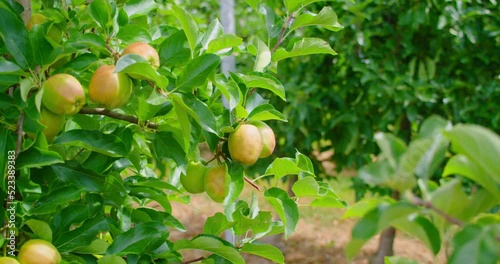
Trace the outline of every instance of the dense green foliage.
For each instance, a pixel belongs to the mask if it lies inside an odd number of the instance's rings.
[[[432,114],[436,114],[455,123],[463,122],[479,124],[500,133],[500,78],[499,74],[500,62],[500,8],[495,1],[410,1],[376,0],[372,1],[361,1],[355,4],[345,1],[334,1],[330,4],[339,16],[339,22],[346,27],[335,34],[320,28],[310,29],[300,33],[323,36],[339,54],[335,56],[312,56],[295,60],[286,64],[280,64],[278,71],[288,92],[288,104],[283,104],[277,100],[272,101],[277,108],[282,109],[290,121],[285,124],[277,124],[287,139],[280,142],[285,145],[280,149],[286,153],[293,152],[297,143],[301,143],[303,153],[310,153],[312,149],[319,146],[312,143],[323,141],[321,150],[334,149],[333,159],[339,169],[346,167],[358,167],[370,161],[369,154],[379,153],[373,137],[376,131],[393,132],[407,142],[417,131],[423,120]]]

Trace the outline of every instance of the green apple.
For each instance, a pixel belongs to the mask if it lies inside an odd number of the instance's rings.
[[[20,264],[16,259],[8,257],[0,257],[0,264]]]
[[[85,103],[85,93],[83,88],[79,81],[74,77],[68,74],[60,73],[62,74],[56,74],[47,79],[44,84],[43,89],[42,104],[50,111],[56,114],[63,115],[72,115],[78,113]]]
[[[205,190],[208,196],[214,201],[218,203],[222,203],[228,194],[229,190],[229,181],[228,183],[229,178],[226,174],[226,164],[221,164],[216,166],[209,168],[205,176]]]
[[[205,176],[207,172],[207,168],[200,162],[191,161],[188,165],[186,170],[186,174],[182,174],[180,177],[180,181],[182,185],[186,190],[187,192],[195,194],[205,192]]]
[[[125,73],[115,73],[115,65],[103,65],[96,70],[91,78],[89,85],[89,96],[90,100],[99,105],[109,109],[117,108],[125,105],[128,101],[132,92],[132,81]]]
[[[55,24],[52,24],[46,33],[49,38],[56,43],[61,43],[63,34],[63,32],[61,28]],[[49,20],[47,17],[42,14],[38,13],[34,13],[31,17],[26,26],[29,31],[36,25],[39,25],[48,22]]]
[[[61,256],[57,249],[50,243],[44,240],[38,239],[31,239],[24,243],[19,251],[18,257],[18,261],[23,264],[59,264],[61,261]]]
[[[230,154],[233,160],[241,163],[247,165],[251,165],[255,163],[261,154],[263,148],[263,144],[262,137],[259,130],[256,126],[249,124],[239,124],[236,128],[229,136],[228,141],[228,146]]]

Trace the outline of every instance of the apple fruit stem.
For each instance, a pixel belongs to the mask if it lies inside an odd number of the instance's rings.
[[[261,187],[256,184],[250,179],[248,177],[244,176],[244,180],[248,183],[253,187],[259,191],[261,192],[264,190]]]
[[[119,113],[103,108],[90,108],[84,107],[77,113],[82,114],[90,114],[90,115],[94,114],[107,116],[116,119],[125,121],[136,124],[139,124],[139,120],[137,117],[133,116],[126,115]],[[146,121],[144,122],[146,127],[153,129],[158,129],[158,124],[152,122]]]

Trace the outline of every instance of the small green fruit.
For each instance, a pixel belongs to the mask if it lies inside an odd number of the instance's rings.
[[[72,115],[78,113],[85,103],[85,93],[83,87],[77,79],[71,75],[62,73],[63,74],[56,74],[47,79],[45,83],[44,82],[42,101],[43,105],[50,111],[56,114],[63,115]]]
[[[209,197],[214,201],[218,203],[222,203],[228,194],[229,190],[229,186],[228,182],[229,178],[226,175],[226,164],[222,164],[208,169],[207,173],[205,176],[205,190]]]
[[[0,257],[0,264],[20,264],[16,259],[8,257]]]
[[[59,44],[62,40],[63,32],[61,28],[55,24],[52,24],[46,33],[49,38],[54,42]],[[42,24],[48,22],[49,20],[47,17],[39,13],[37,13],[32,15],[26,26],[29,31],[31,30],[33,26]]]
[[[31,239],[23,244],[19,252],[18,257],[19,262],[23,264],[59,264],[61,261],[61,256],[57,249],[50,243],[44,240],[38,239]]]
[[[228,142],[228,146],[230,154],[233,160],[241,163],[247,165],[251,165],[255,163],[261,154],[263,147],[263,143],[261,135],[259,130],[256,126],[249,124],[241,124],[229,135]]]
[[[195,162],[191,161],[188,165],[185,176],[183,173],[180,177],[180,181],[183,186],[187,192],[195,194],[205,192],[205,176],[207,172],[207,168],[200,162]]]

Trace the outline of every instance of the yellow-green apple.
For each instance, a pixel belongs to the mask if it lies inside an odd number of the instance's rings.
[[[47,79],[44,84],[43,89],[42,104],[50,111],[56,114],[63,115],[72,115],[77,113],[82,108],[85,103],[85,93],[83,87],[77,79],[71,75],[63,73],[59,74],[56,74]]]
[[[61,256],[57,249],[50,243],[44,240],[38,239],[31,239],[24,243],[19,251],[18,257],[18,261],[22,264],[59,264],[61,261]]]
[[[156,69],[159,68],[160,64],[159,54],[158,53],[153,47],[146,43],[142,42],[136,42],[127,46],[123,51],[121,55],[122,56],[123,56],[127,54],[135,54],[140,56],[146,60],[151,63],[152,67]]]
[[[263,144],[263,147],[261,152],[259,158],[264,158],[270,156],[273,152],[275,148],[276,142],[274,133],[270,126],[262,121],[252,121],[251,124],[257,127],[261,135],[262,140]]]
[[[249,124],[239,124],[234,131],[230,133],[228,140],[228,148],[232,159],[246,165],[251,165],[255,163],[261,154],[263,147],[263,143],[261,134],[259,130],[256,126]]]
[[[218,203],[222,203],[228,194],[229,190],[229,186],[228,182],[229,178],[226,174],[226,164],[221,164],[216,166],[209,168],[205,176],[205,190],[208,196],[214,201]]]

